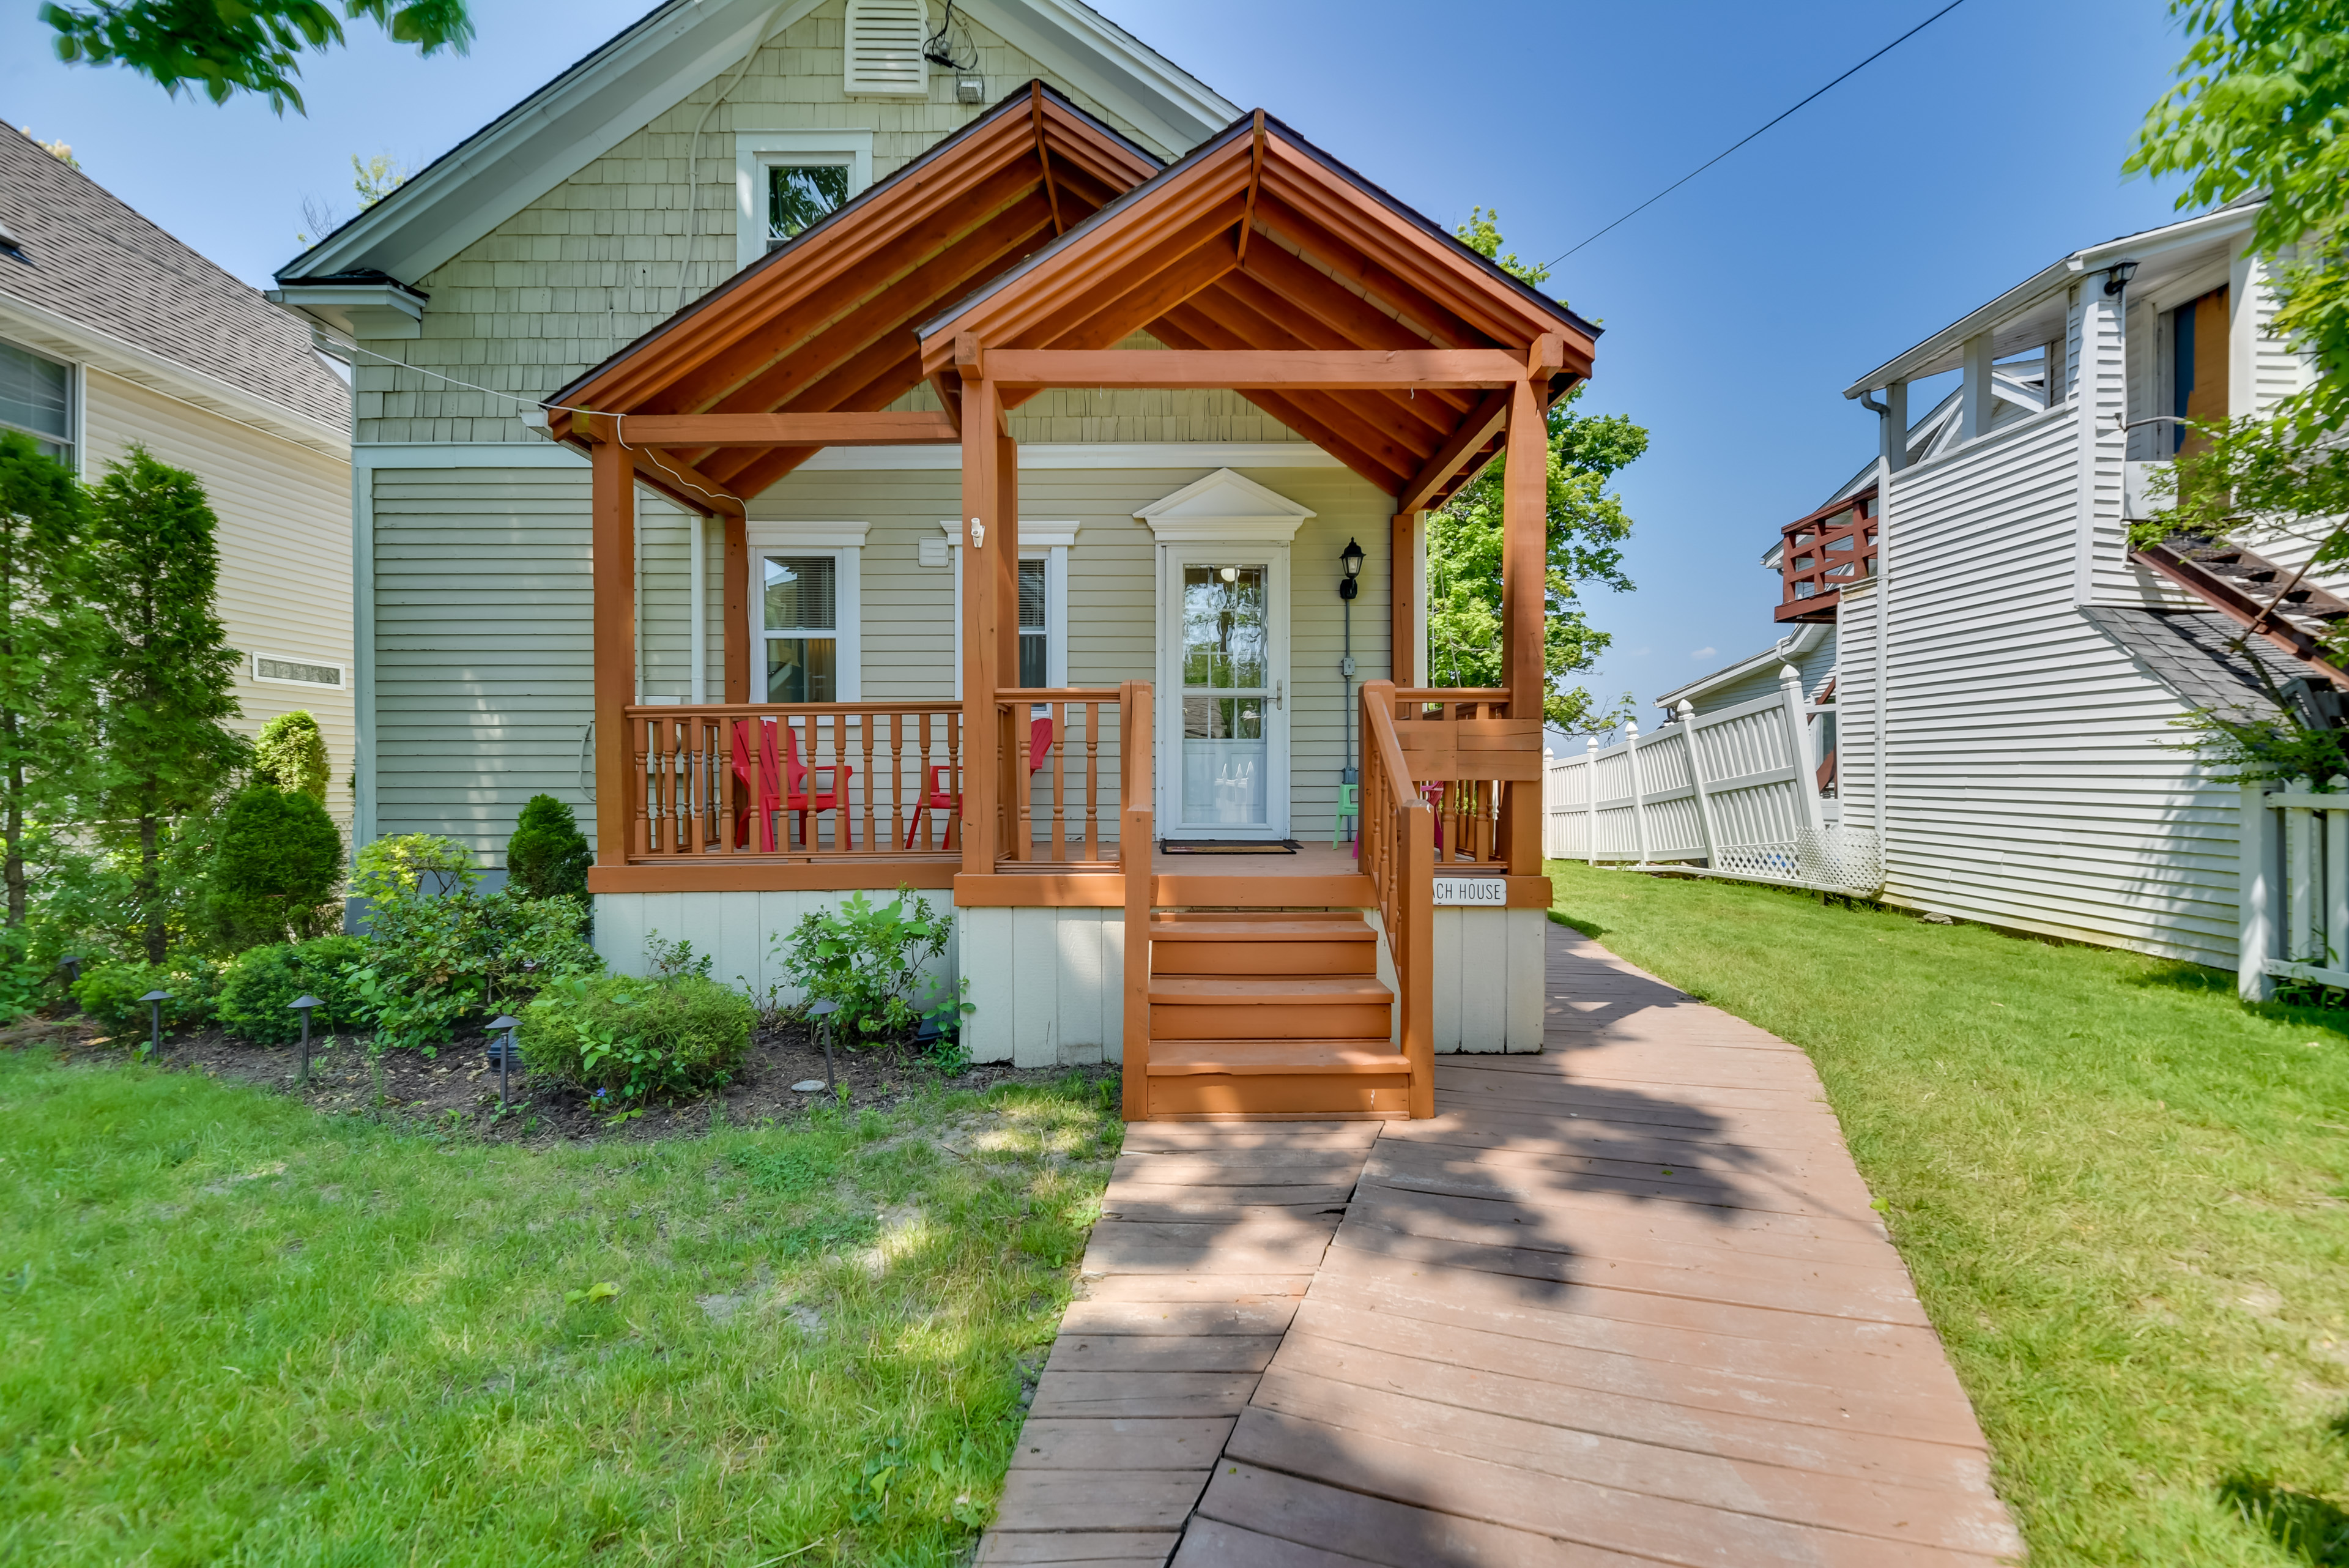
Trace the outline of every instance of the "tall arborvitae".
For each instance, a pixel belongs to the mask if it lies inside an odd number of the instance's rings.
[[[77,580],[88,512],[81,489],[69,471],[21,433],[0,431],[0,857],[5,859],[5,926],[21,929],[26,918],[26,835],[35,819],[53,813],[71,794],[77,775],[90,761],[90,722],[96,708],[91,685],[100,636],[100,623],[83,603]]]
[[[218,570],[214,517],[200,481],[135,447],[94,487],[92,587],[107,619],[102,722],[106,767],[99,828],[109,847],[136,854],[135,900],[147,959],[162,962],[168,938],[162,870],[165,844],[191,815],[205,808],[250,754],[250,743],[223,725],[240,711],[233,688],[238,659],[213,608]]]

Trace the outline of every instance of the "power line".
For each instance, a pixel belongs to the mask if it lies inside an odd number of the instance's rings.
[[[1545,265],[1544,271],[1551,268],[1669,194],[1821,97],[1963,4],[1965,0],[1951,0],[1949,4],[1733,144],[1573,246]]]

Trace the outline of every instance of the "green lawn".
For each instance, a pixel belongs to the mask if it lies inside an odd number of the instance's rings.
[[[2349,1013],[2238,1004],[2231,973],[1821,904],[1814,895],[1552,865],[1558,917],[1661,977],[1799,1044],[1809,1054],[1992,1443],[2001,1488],[2018,1516],[2037,1568],[2127,1563],[2183,1568],[2349,1563]]]
[[[1022,1388],[1050,1339],[1121,1135],[1109,1098],[1092,1083],[918,1097],[888,1113],[821,1116],[791,1130],[714,1129],[702,1137],[531,1152],[323,1118],[282,1097],[138,1067],[58,1067],[36,1052],[0,1054],[0,1563],[304,1565],[626,1563],[942,1563],[956,1561],[991,1511],[1022,1412]]]

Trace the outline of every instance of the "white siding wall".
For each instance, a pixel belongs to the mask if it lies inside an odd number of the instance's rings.
[[[1893,477],[1886,582],[1844,601],[1841,714],[1846,822],[1883,832],[1889,900],[2012,927],[2217,963],[2230,962],[2234,941],[2235,790],[2211,783],[2177,747],[2181,704],[2080,614],[2069,592],[2081,515],[2078,413],[2059,410]],[[1875,612],[1890,591],[1887,735],[1877,733]],[[1877,760],[1889,752],[1889,777],[1878,798]]]
[[[86,476],[94,482],[134,443],[143,444],[159,461],[192,472],[202,481],[217,519],[220,569],[218,608],[231,641],[243,656],[235,691],[243,714],[234,726],[249,734],[280,713],[307,709],[320,723],[330,758],[329,811],[347,828],[352,814],[351,777],[355,763],[349,464],[95,369],[85,370]],[[341,689],[255,681],[250,673],[254,652],[344,666],[347,676]]]

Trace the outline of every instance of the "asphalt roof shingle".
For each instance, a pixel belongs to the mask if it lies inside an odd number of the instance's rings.
[[[2083,612],[2189,705],[2236,721],[2275,718],[2275,708],[2253,667],[2254,660],[2280,688],[2297,679],[2311,679],[2322,687],[2331,684],[2325,672],[2286,653],[2263,638],[2250,638],[2240,650],[2231,646],[2241,634],[2241,627],[2230,618],[2211,612],[2116,607],[2085,607]]]
[[[0,295],[94,328],[338,431],[348,428],[349,389],[315,352],[306,327],[18,130],[0,125],[0,220],[22,249],[15,255],[0,249]]]

